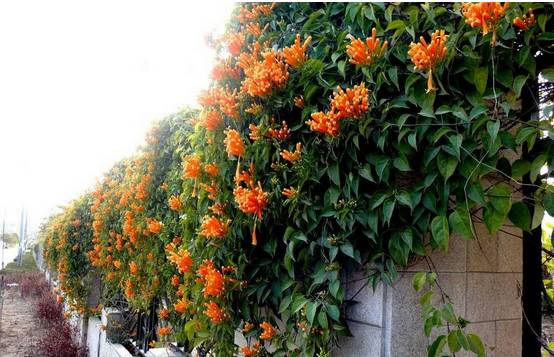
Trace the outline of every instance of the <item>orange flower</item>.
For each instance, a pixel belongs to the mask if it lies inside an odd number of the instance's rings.
[[[294,162],[300,160],[301,156],[301,143],[297,143],[295,149],[295,151],[293,152],[287,150],[283,150],[280,154],[283,159],[290,162]]]
[[[297,195],[298,192],[297,189],[293,188],[294,187],[291,187],[283,189],[282,194],[284,196],[289,199]]]
[[[269,138],[274,138],[280,140],[285,140],[290,134],[290,130],[286,122],[287,121],[282,121],[282,124],[280,129],[269,128],[268,133]]]
[[[175,275],[173,275],[171,279],[171,284],[176,287],[179,286],[180,282],[180,280],[179,276]]]
[[[304,108],[305,104],[305,102],[303,96],[298,96],[293,99],[294,103],[295,106],[301,109]]]
[[[432,75],[432,69],[441,61],[445,58],[447,51],[445,44],[448,36],[446,35],[444,30],[436,30],[431,36],[431,41],[429,45],[421,35],[419,43],[411,43],[408,53],[414,65],[414,69],[423,70],[428,70],[428,80],[427,93],[436,90],[433,84]]]
[[[174,211],[178,211],[180,210],[182,206],[181,201],[177,196],[174,195],[170,197],[168,201],[170,209]]]
[[[250,130],[249,134],[249,138],[254,141],[256,141],[260,139],[260,137],[258,133],[258,127],[254,124],[249,124],[249,130]]]
[[[312,41],[312,37],[308,36],[302,45],[301,44],[300,34],[297,34],[294,45],[287,47],[283,48],[283,54],[288,64],[293,67],[296,68],[302,65],[306,61],[307,57],[305,53],[307,48]]]
[[[165,308],[159,311],[159,317],[163,319],[164,319],[168,318],[170,313],[168,309]]]
[[[259,348],[260,350],[261,344],[258,342],[257,341],[251,348],[247,346],[242,347],[240,350],[242,354],[246,357],[250,357],[255,356],[259,353]]]
[[[239,32],[229,32],[225,37],[225,38],[229,52],[230,53],[234,56],[240,55],[239,54],[244,43],[245,39],[243,34]]]
[[[138,271],[138,265],[133,261],[132,260],[129,264],[130,273],[133,275],[135,275]]]
[[[224,214],[223,207],[220,203],[216,203],[212,205],[207,208],[213,213],[221,216],[222,215]]]
[[[191,271],[191,267],[193,263],[193,261],[188,250],[183,249],[178,252],[179,253],[173,252],[169,252],[170,254],[169,258],[168,258],[172,263],[176,265],[180,273],[187,273]]]
[[[462,3],[462,14],[466,19],[465,23],[473,27],[482,27],[483,35],[487,35],[492,28],[493,34],[491,41],[492,46],[496,43],[496,34],[497,24],[500,18],[501,18],[505,15],[505,11],[509,8],[509,3],[507,2],[502,5],[497,2],[481,2],[477,3]]]
[[[164,327],[160,327],[157,331],[158,336],[162,337],[170,334],[172,329],[168,326]]]
[[[220,81],[226,79],[238,79],[240,76],[240,72],[238,68],[232,66],[230,59],[222,59],[217,62],[212,69],[211,74],[211,78],[217,81]]]
[[[115,260],[114,262],[113,260],[113,265],[114,265],[116,269],[120,269],[120,268],[122,264],[120,260]]]
[[[204,288],[203,293],[204,297],[213,296],[217,297],[221,295],[224,289],[224,276],[216,269],[213,267],[208,269],[204,279]]]
[[[224,139],[224,143],[226,146],[226,150],[229,157],[232,156],[241,157],[244,153],[244,144],[242,140],[238,131],[233,129],[228,129],[226,132],[226,138]]]
[[[333,98],[331,101],[331,110],[337,113],[338,120],[351,117],[358,118],[362,116],[369,108],[368,100],[369,92],[365,87],[365,83],[361,83],[360,85],[355,85],[352,89],[348,88],[344,91],[341,87],[337,87],[337,92],[333,92]]]
[[[211,319],[214,324],[218,324],[222,322],[225,317],[225,315],[224,311],[220,308],[216,302],[212,301],[205,303],[206,309],[204,313],[207,316]]]
[[[535,17],[533,13],[533,9],[529,7],[528,14],[523,16],[522,18],[518,17],[517,17],[513,20],[513,24],[523,31],[527,31],[530,27],[534,26],[536,22]]]
[[[350,63],[357,65],[370,65],[374,63],[376,59],[383,56],[388,46],[388,41],[381,42],[381,40],[376,38],[377,33],[376,28],[372,28],[372,37],[366,39],[365,43],[360,39],[355,39],[351,34],[346,37],[350,39],[351,43],[346,47],[348,56],[350,57]]]
[[[242,82],[241,91],[255,97],[263,97],[271,93],[274,88],[280,88],[284,86],[289,77],[288,68],[288,64],[285,64],[280,57],[275,51],[269,51],[262,54],[262,60],[258,61],[254,53],[247,66],[242,68],[246,77]],[[239,62],[239,66],[245,66],[244,60],[243,62]]]
[[[189,301],[185,299],[179,299],[174,305],[175,312],[176,311],[180,313],[184,313],[190,304],[190,301]]]
[[[257,23],[251,23],[245,26],[245,31],[249,34],[255,37],[259,37],[262,33],[263,31],[259,24]],[[266,27],[267,29],[267,24]]]
[[[209,110],[204,112],[203,113],[200,121],[200,125],[209,131],[215,131],[224,124],[223,118],[219,112],[215,110]]]
[[[339,132],[340,126],[339,120],[334,113],[330,112],[326,113],[323,112],[311,113],[311,120],[305,122],[309,125],[311,130],[332,136],[337,136]]]
[[[258,337],[261,339],[265,340],[269,340],[273,338],[277,333],[276,329],[268,322],[267,321],[262,323],[261,322],[260,326],[263,330],[262,334]]]
[[[208,175],[212,177],[216,177],[218,174],[218,165],[215,163],[210,163],[205,165],[204,170]]]
[[[212,181],[212,185],[210,185],[202,183],[200,184],[202,189],[208,193],[208,198],[212,200],[215,200],[217,195],[217,188]]]
[[[240,117],[239,111],[238,98],[238,94],[236,89],[231,90],[228,86],[223,90],[222,90],[217,102],[222,113],[236,120]]]
[[[163,223],[160,221],[154,220],[156,219],[147,218],[148,229],[150,233],[156,234],[160,233],[163,226]]]
[[[262,111],[263,107],[262,105],[256,103],[252,103],[249,108],[245,109],[245,112],[249,113],[253,115],[257,115]]]
[[[251,331],[254,327],[254,324],[249,322],[245,322],[244,327],[242,330],[243,332],[247,332]]]
[[[211,238],[219,238],[224,237],[227,233],[228,227],[231,220],[224,222],[213,216],[205,216],[202,222],[201,227],[199,234],[206,237]]]
[[[183,158],[183,175],[185,178],[189,178],[196,179],[200,173],[200,160],[197,155],[190,155],[188,156]]]
[[[235,187],[233,192],[235,200],[238,205],[240,210],[245,213],[250,214],[255,214],[260,219],[262,219],[262,213],[268,203],[267,199],[268,193],[263,191],[260,181],[258,185],[247,188],[240,186]]]

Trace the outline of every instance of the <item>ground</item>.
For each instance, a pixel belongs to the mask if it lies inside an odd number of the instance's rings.
[[[34,303],[31,298],[22,299],[18,287],[12,287],[4,289],[3,305],[0,309],[0,356],[5,357],[37,356],[34,348],[41,337],[44,330],[38,320],[34,315]]]

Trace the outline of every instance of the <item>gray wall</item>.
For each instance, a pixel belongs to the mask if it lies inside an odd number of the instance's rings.
[[[505,231],[491,236],[483,224],[476,224],[477,240],[468,240],[458,237],[452,237],[448,253],[436,252],[431,255],[441,286],[453,301],[455,312],[472,322],[466,330],[478,334],[486,345],[488,356],[521,356],[521,315],[520,294],[522,278],[522,232],[513,226],[505,226],[501,229]],[[332,355],[350,357],[382,357],[427,356],[426,349],[429,341],[424,334],[420,306],[418,301],[420,294],[413,290],[411,280],[414,274],[419,271],[429,271],[426,261],[421,261],[399,273],[399,278],[393,287],[379,286],[375,292],[369,287],[364,288],[355,298],[359,303],[346,310],[349,325],[354,337],[342,339],[342,346]],[[351,275],[347,280],[347,299],[356,293],[364,283],[362,274]],[[465,356],[458,352],[456,356]]]

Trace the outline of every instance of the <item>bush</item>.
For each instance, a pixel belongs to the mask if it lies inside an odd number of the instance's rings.
[[[21,297],[37,297],[48,291],[48,285],[44,278],[43,274],[38,272],[33,272],[31,273],[26,273],[22,274],[19,281],[20,287]]]
[[[74,357],[87,356],[88,354],[88,348],[75,341],[77,332],[65,319],[60,319],[49,324],[49,328],[40,341],[39,345],[44,357]]]
[[[64,320],[63,312],[63,308],[62,304],[58,303],[51,293],[47,290],[42,292],[36,304],[36,314],[39,319],[44,323],[56,323]]]

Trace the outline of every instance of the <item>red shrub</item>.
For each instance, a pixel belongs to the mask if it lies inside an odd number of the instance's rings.
[[[36,303],[36,314],[39,319],[44,323],[51,323],[61,321],[64,319],[63,312],[63,308],[62,304],[58,303],[52,294],[47,290],[45,292],[44,290]]]
[[[30,273],[26,273],[22,275],[19,282],[21,295],[23,297],[37,297],[48,291],[48,285],[45,279],[43,274],[39,272],[34,272]]]
[[[42,354],[41,356],[48,357],[86,357],[88,353],[87,347],[76,342],[77,331],[71,327],[67,320],[63,319],[56,321],[49,322],[48,329],[41,339],[39,344]]]

